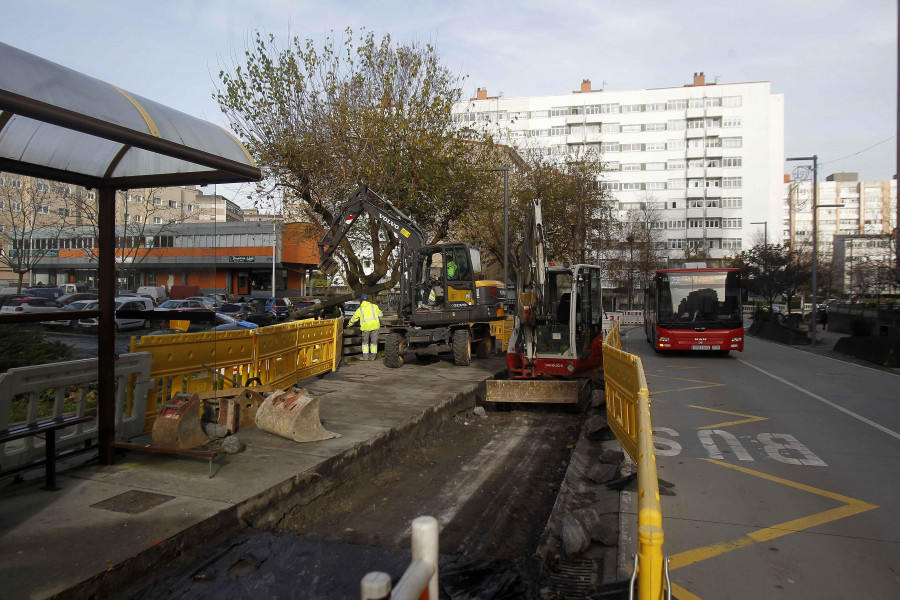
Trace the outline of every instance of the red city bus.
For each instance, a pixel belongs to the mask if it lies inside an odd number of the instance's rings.
[[[727,355],[730,350],[742,351],[744,342],[743,318],[741,303],[741,279],[740,270],[735,268],[698,268],[694,269],[666,269],[657,271],[646,289],[644,319],[646,337],[656,352],[680,350],[709,351]]]

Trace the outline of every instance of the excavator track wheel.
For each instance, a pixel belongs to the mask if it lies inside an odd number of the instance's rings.
[[[455,364],[461,366],[468,366],[471,361],[471,343],[468,330],[461,329],[454,332],[452,338],[452,347]]]
[[[402,338],[399,334],[391,333],[385,337],[384,352],[384,364],[390,368],[398,368],[402,366],[403,362],[403,355],[401,351],[402,342]]]

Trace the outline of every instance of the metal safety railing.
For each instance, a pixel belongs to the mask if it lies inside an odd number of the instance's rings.
[[[256,383],[275,386],[284,389],[302,379],[337,369],[340,360],[343,341],[343,319],[293,321],[268,327],[249,330],[178,334],[132,338],[131,352],[148,352],[152,358],[150,378],[156,382],[156,396],[147,402],[144,432],[151,431],[160,404],[178,392],[193,393],[241,386]]]
[[[621,340],[618,323],[605,338],[603,346],[603,358],[608,424],[625,450],[637,466],[638,496],[638,551],[635,557],[635,569],[632,580],[637,579],[638,599],[643,600],[658,600],[672,593],[662,582],[667,577],[666,564],[662,551],[664,536],[656,460],[654,449],[651,422],[649,392],[640,358],[621,350]]]
[[[361,579],[361,600],[380,600],[389,598],[393,600],[438,600],[439,526],[437,519],[429,516],[420,516],[411,522],[411,539],[412,561],[392,591],[390,574],[382,572],[370,572]]]

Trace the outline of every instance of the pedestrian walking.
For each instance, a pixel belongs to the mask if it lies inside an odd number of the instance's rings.
[[[358,309],[354,313],[347,326],[352,326],[359,320],[362,334],[362,344],[363,360],[375,360],[377,354],[378,340],[378,335],[380,327],[380,322],[383,313],[376,304],[369,302],[369,297],[366,293],[361,296],[361,303]]]

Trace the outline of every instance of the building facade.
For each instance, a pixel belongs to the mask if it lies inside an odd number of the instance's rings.
[[[652,227],[661,230],[665,256],[674,263],[693,250],[700,250],[713,264],[752,245],[753,222],[777,222],[781,214],[784,149],[784,97],[773,93],[769,82],[725,84],[707,83],[703,73],[696,73],[692,83],[683,87],[622,91],[593,90],[589,79],[583,82],[580,90],[568,94],[514,98],[490,97],[485,89],[479,89],[475,97],[454,107],[455,126],[486,131],[501,142],[515,147],[521,152],[539,152],[562,159],[593,151],[599,153],[606,169],[600,184],[614,195],[622,220],[633,209],[652,215]]]

